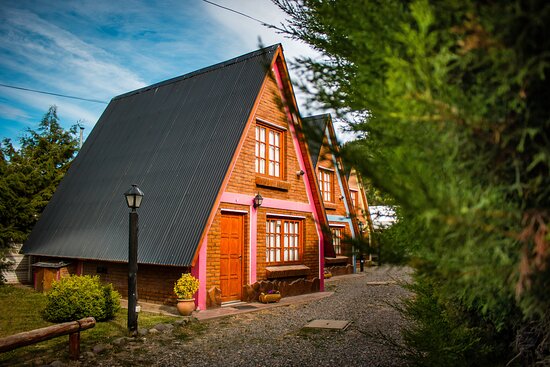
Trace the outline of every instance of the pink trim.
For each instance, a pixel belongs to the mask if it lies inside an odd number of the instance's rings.
[[[277,199],[268,198],[264,198],[262,203],[262,207],[269,208],[279,209],[300,211],[304,212],[308,212],[312,211],[312,206],[310,203],[296,202]],[[221,197],[220,201],[226,203],[238,204],[251,206],[253,209],[253,200],[254,196],[243,194],[227,192],[224,192]],[[313,210],[315,209],[313,205]]]
[[[194,277],[198,278],[200,283],[199,288],[196,299],[196,303],[199,310],[206,310],[206,295],[207,297],[206,284],[207,281],[206,276],[207,250],[207,244],[208,236],[206,235],[200,248],[198,260],[196,265],[191,269],[191,273]]]
[[[250,227],[250,267],[249,284],[255,284],[257,277],[257,209],[252,206],[251,204]]]
[[[312,211],[316,224],[316,228],[319,240],[319,268],[320,292],[324,291],[324,238],[320,223],[318,214],[314,204],[313,193],[309,180],[308,181],[305,174],[301,177],[303,178],[310,206],[308,211]],[[290,130],[295,148],[301,154],[297,154],[299,165],[302,170],[306,171],[304,160],[303,153],[300,147],[298,138],[297,138],[294,126],[294,119],[288,107],[287,101],[285,101],[283,84],[279,69],[276,61],[273,66],[274,72],[276,76],[276,80],[281,93],[281,97],[287,114],[289,129]],[[264,199],[264,204],[266,200]]]

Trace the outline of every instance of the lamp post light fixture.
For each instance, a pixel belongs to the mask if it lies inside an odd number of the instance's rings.
[[[259,192],[254,198],[254,205],[253,203],[254,208],[256,208],[262,205],[263,199]]]
[[[359,234],[359,238],[361,242],[361,250],[359,259],[360,261],[360,272],[363,272],[364,270],[364,257],[362,247],[363,232],[364,226],[363,222],[359,221],[358,220]]]
[[[131,335],[137,336],[138,326],[138,319],[136,310],[137,304],[137,273],[138,267],[137,263],[138,245],[138,214],[136,210],[140,207],[144,194],[134,183],[131,188],[126,192],[124,193],[128,207],[132,210],[129,214],[129,234],[128,277],[128,329]]]

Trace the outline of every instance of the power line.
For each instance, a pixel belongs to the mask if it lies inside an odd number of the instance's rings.
[[[78,97],[55,93],[26,88],[10,85],[0,83],[0,86],[3,87],[9,88],[26,91],[43,94],[56,96],[60,97],[73,99],[97,103],[108,104],[108,102],[97,100]]]
[[[43,94],[56,96],[66,98],[96,103],[107,104],[109,102],[103,101],[73,96],[38,90],[10,85],[0,83],[0,87],[4,87],[9,88],[31,92]],[[226,7],[208,0],[202,0],[202,1],[225,10],[232,12],[250,19],[261,24],[261,25],[273,28],[278,28],[273,25],[239,11]]]
[[[236,10],[223,6],[208,0],[201,0],[203,1],[214,6],[218,7],[223,9],[240,15],[255,21],[259,23],[264,26],[270,27],[274,27],[274,26],[270,24],[258,19],[246,14]]]

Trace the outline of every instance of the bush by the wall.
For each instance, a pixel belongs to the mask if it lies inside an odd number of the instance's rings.
[[[86,317],[93,317],[98,321],[112,319],[120,307],[120,296],[118,292],[114,290],[111,284],[103,285],[98,276],[80,276],[72,275],[53,282],[51,290],[47,294],[47,303],[44,313],[44,318],[53,322],[60,322],[76,320]]]

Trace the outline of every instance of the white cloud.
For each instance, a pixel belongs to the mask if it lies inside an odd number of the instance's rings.
[[[6,104],[4,103],[0,103],[0,115],[4,118],[15,120],[16,119],[27,119],[31,116],[25,111]]]
[[[6,20],[3,27],[10,28],[10,32],[5,32],[2,40],[3,48],[9,48],[11,52],[16,54],[15,60],[24,61],[17,64],[2,62],[12,67],[17,71],[43,83],[60,93],[72,93],[85,92],[87,97],[90,93],[105,98],[130,90],[138,88],[146,84],[140,77],[131,71],[113,62],[114,57],[104,50],[84,42],[72,34],[26,10],[7,9],[6,14]]]
[[[120,3],[109,0],[55,1],[46,3],[29,0],[4,0],[0,9],[0,82],[24,87],[108,102],[114,96],[157,82],[190,72],[254,50],[258,47],[260,37],[265,46],[282,42],[287,62],[298,56],[319,56],[306,45],[286,38],[250,19],[198,0],[164,0],[158,3],[141,0],[126,0],[122,8]],[[1,121],[20,121],[33,127],[52,104],[56,105],[66,128],[79,120],[84,120],[88,132],[107,105],[81,102],[63,98],[0,88],[0,135],[3,135]],[[278,24],[284,21],[286,15],[268,0],[212,0],[220,4],[272,24]],[[302,113],[322,113],[306,110],[304,103],[306,99],[295,88]],[[290,69],[292,82],[296,85],[298,76]]]
[[[282,44],[287,63],[299,57],[321,58],[320,54],[304,43],[288,38],[278,32],[242,15],[205,3],[205,9],[212,18],[221,26],[228,39],[234,39],[225,47],[230,47],[234,56],[257,49],[259,37],[265,46],[278,43]],[[216,4],[238,11],[266,23],[277,26],[285,22],[286,14],[269,0],[244,1],[214,0]],[[316,114],[325,112],[314,106],[306,104],[306,95],[296,86],[301,79],[291,68],[289,71],[301,113],[308,114]]]

